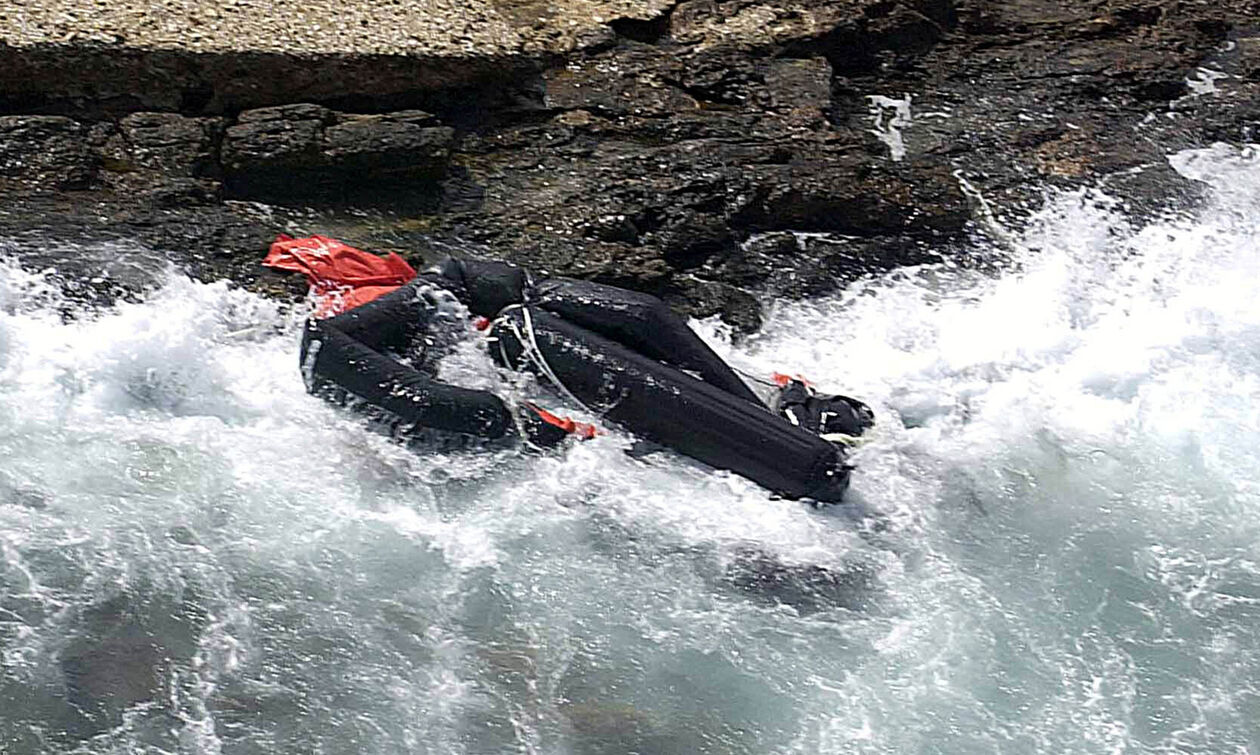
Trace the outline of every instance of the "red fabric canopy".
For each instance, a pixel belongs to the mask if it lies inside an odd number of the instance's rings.
[[[415,277],[416,272],[405,260],[395,253],[382,257],[349,246],[331,238],[317,236],[295,239],[282,234],[271,246],[263,264],[276,269],[304,273],[311,285],[311,292],[317,303],[315,318],[329,317],[359,306],[399,287]]]

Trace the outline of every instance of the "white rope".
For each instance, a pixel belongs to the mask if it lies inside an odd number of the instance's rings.
[[[537,452],[545,452],[545,449],[533,442],[527,429],[523,421],[523,412],[520,407],[520,404],[513,393],[509,392],[504,400],[508,407],[509,414],[516,429],[518,436],[525,445]]]
[[[522,356],[532,363],[549,382],[568,399],[589,413],[599,415],[568,389],[550,366],[537,342],[530,312],[527,306],[515,305],[521,310],[525,325],[524,334],[515,321],[506,313],[497,318],[507,326],[522,346]],[[503,342],[500,338],[499,347],[504,364],[510,364]]]
[[[732,370],[733,371],[745,378],[756,383],[769,387],[777,388],[782,387],[777,383],[763,378],[741,369],[733,365],[729,365]]]
[[[820,434],[820,438],[836,445],[841,445],[848,449],[856,448],[870,442],[871,438],[868,436],[855,436],[837,432]]]

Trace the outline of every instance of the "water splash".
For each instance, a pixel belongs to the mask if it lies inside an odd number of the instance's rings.
[[[1260,698],[1260,554],[1257,550],[1260,411],[1259,211],[1255,151],[1221,146],[1175,155],[1173,167],[1212,188],[1209,206],[1138,227],[1098,192],[1061,194],[1003,250],[1012,268],[997,276],[939,264],[861,281],[832,299],[776,306],[765,331],[736,349],[710,322],[700,328],[734,362],[753,373],[798,372],[871,402],[881,422],[858,456],[853,506],[816,512],[666,454],[638,462],[623,453],[630,440],[613,432],[554,457],[505,451],[412,454],[304,393],[295,361],[299,314],[223,286],[172,279],[145,301],[62,321],[56,286],[9,266],[0,271],[0,487],[0,740],[8,751],[261,753],[283,751],[581,752],[1244,751],[1260,744],[1254,711]],[[494,383],[485,355],[465,347],[443,365],[444,373]]]
[[[911,95],[907,94],[901,99],[892,98],[882,95],[868,95],[869,113],[872,117],[873,127],[870,132],[889,148],[890,159],[894,162],[899,162],[906,157],[906,148],[902,132],[912,124],[911,105]]]

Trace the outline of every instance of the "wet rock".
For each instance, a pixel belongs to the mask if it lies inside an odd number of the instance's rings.
[[[173,541],[181,545],[193,547],[201,544],[195,532],[189,527],[182,525],[171,527],[167,534]]]
[[[727,570],[726,579],[734,587],[754,599],[789,606],[805,614],[837,608],[861,610],[869,607],[878,588],[876,574],[869,566],[854,564],[839,568],[811,564],[799,565],[786,564],[754,549],[742,549]]]
[[[20,238],[21,261],[36,270],[51,269],[71,301],[104,306],[119,298],[132,298],[163,283],[168,264],[175,261],[186,273],[203,280],[230,279],[249,287],[296,298],[306,290],[301,281],[282,279],[258,264],[277,232],[274,218],[268,213],[257,217],[248,208],[216,203],[206,205],[188,199],[212,188],[190,178],[185,186],[178,180],[156,186],[143,180],[125,192],[93,191],[91,203],[80,201],[76,194],[60,194],[7,192],[0,180],[0,193],[7,197],[0,205],[0,237]],[[168,201],[160,198],[163,192],[172,192]]]
[[[750,302],[761,296],[812,296],[874,271],[951,256],[971,232],[978,190],[1013,227],[1041,203],[1045,189],[1104,182],[1137,212],[1155,212],[1194,193],[1164,165],[1166,152],[1215,140],[1255,139],[1260,86],[1255,10],[1250,0],[1164,4],[1135,0],[1087,0],[1081,3],[926,0],[687,0],[654,2],[568,23],[562,8],[515,5],[499,9],[521,41],[507,57],[394,58],[297,56],[241,50],[202,55],[128,50],[86,66],[101,50],[72,48],[60,60],[34,49],[0,50],[0,109],[21,113],[0,141],[1,231],[62,237],[88,229],[155,242],[200,274],[260,284],[254,262],[275,231],[336,233],[357,244],[422,256],[465,250],[656,293],[696,315],[719,313],[741,327],[754,327]],[[318,206],[321,214],[265,209],[234,200]],[[79,197],[62,189],[91,186],[95,190]],[[68,112],[74,120],[30,114]],[[27,84],[44,81],[47,97]]]
[[[190,178],[175,178],[159,182],[143,190],[142,200],[153,207],[162,210],[203,207],[214,207],[221,204],[223,196],[222,186],[218,181]]]
[[[674,288],[663,295],[666,302],[675,310],[685,315],[700,318],[717,314],[725,322],[733,326],[740,332],[751,332],[759,329],[763,321],[759,300],[745,289],[726,283],[691,278],[679,281]]]
[[[654,68],[658,68],[661,54],[656,48],[632,48],[576,60],[569,64],[543,73],[543,105],[549,109],[563,111],[580,109],[604,118],[625,117],[668,117],[672,114],[693,110],[700,107],[694,97],[676,86],[667,86]]]
[[[278,199],[307,198],[322,194],[333,194],[352,185],[366,185],[384,180],[420,180],[438,178],[445,170],[454,133],[431,114],[420,111],[402,111],[377,115],[342,114],[310,103],[245,111],[225,133],[222,150],[224,171],[230,194],[242,197],[267,196]]]
[[[797,115],[799,125],[803,127],[817,127],[821,125],[816,119],[820,118],[830,109],[832,68],[824,57],[800,59],[778,59],[769,61],[764,76],[764,83],[770,94],[770,106],[781,111]]]
[[[120,725],[125,710],[132,705],[161,699],[171,671],[176,665],[188,663],[196,652],[198,634],[207,619],[191,594],[181,599],[162,595],[142,596],[127,593],[115,596],[87,606],[81,613],[77,633],[60,654],[67,701],[76,713],[75,720],[68,722],[67,733],[75,738],[86,738]]]
[[[95,180],[100,161],[87,143],[87,130],[78,122],[66,117],[56,116],[23,115],[19,116],[0,116],[0,176],[18,179],[32,186],[36,191],[52,189],[85,189]]]
[[[116,131],[105,143],[102,154],[107,170],[125,172],[147,169],[178,178],[216,175],[218,171],[217,150],[223,127],[223,119],[186,117],[175,113],[142,112],[128,115],[120,120]]]
[[[51,497],[45,492],[36,488],[24,487],[10,491],[4,497],[7,503],[35,510],[41,510],[47,508]]]
[[[713,278],[730,281],[745,288],[762,291],[769,295],[802,298],[829,293],[846,284],[905,265],[938,262],[948,254],[948,248],[938,239],[909,236],[882,236],[875,239],[841,235],[794,232],[772,232],[753,236],[720,260],[714,262],[710,274]]]
[[[617,742],[645,738],[652,732],[654,722],[651,716],[630,704],[616,701],[600,702],[585,702],[567,702],[562,709],[565,720],[582,742],[583,748],[593,752],[614,752]]]
[[[17,506],[35,510],[41,510],[47,508],[52,499],[51,495],[39,486],[12,473],[0,471],[0,506],[7,505]]]
[[[765,87],[764,69],[757,61],[735,51],[719,50],[696,54],[679,61],[676,69],[665,69],[666,81],[680,89],[698,102],[735,106],[745,103],[759,90]]]
[[[335,114],[329,109],[314,104],[295,104],[242,112],[236,123],[227,128],[222,149],[223,166],[228,174],[242,174],[254,169],[272,170],[312,167],[320,162],[319,154],[325,127],[335,122]]]
[[[374,115],[344,115],[326,130],[322,154],[329,164],[344,170],[360,170],[380,173],[421,172],[440,174],[444,170],[453,138],[453,129],[444,126],[432,114],[413,110]]]
[[[639,47],[607,51],[546,78],[545,103],[556,108],[581,103],[586,107],[562,111],[548,122],[523,124],[501,130],[491,139],[464,140],[455,156],[484,188],[477,227],[460,223],[455,232],[509,250],[523,263],[646,290],[686,303],[685,311],[700,315],[719,313],[745,328],[760,320],[746,311],[751,297],[732,295],[732,290],[751,281],[727,278],[720,264],[749,234],[778,229],[834,231],[872,236],[956,234],[970,216],[966,202],[951,174],[925,160],[891,168],[875,167],[859,152],[860,131],[835,129],[824,119],[831,93],[830,64],[818,57],[782,61],[750,59],[731,51],[706,51],[687,58]]]

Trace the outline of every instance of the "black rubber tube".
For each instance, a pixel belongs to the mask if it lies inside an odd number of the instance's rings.
[[[426,305],[417,297],[418,287],[431,284],[421,279],[337,317],[308,321],[301,348],[300,363],[310,392],[325,394],[331,389],[344,392],[390,414],[402,430],[430,428],[492,439],[503,437],[514,429],[510,412],[502,400],[488,391],[468,389],[443,383],[388,356],[385,351],[400,351],[426,327]]]
[[[683,318],[654,296],[575,279],[555,278],[538,283],[532,291],[530,303],[658,361],[695,372],[706,382],[732,395],[765,408],[760,400],[735,372],[689,327]]]
[[[532,367],[525,350],[536,345],[542,360],[576,399],[635,434],[668,447],[717,468],[731,470],[787,497],[809,497],[821,501],[839,501],[848,485],[848,471],[841,451],[835,446],[752,403],[626,347],[610,339],[535,307],[519,307],[506,312],[493,327],[491,354],[514,370]]]

